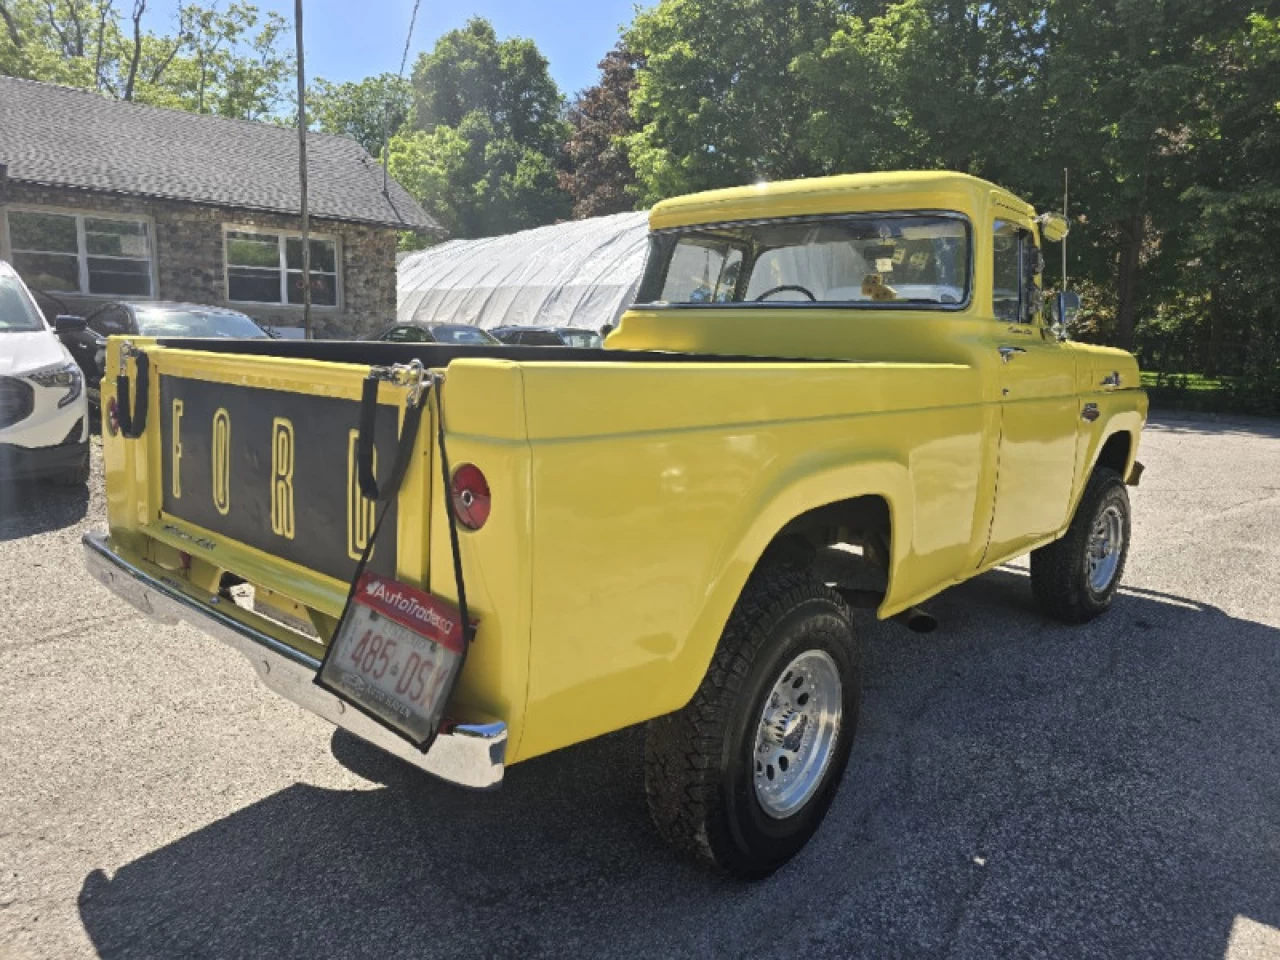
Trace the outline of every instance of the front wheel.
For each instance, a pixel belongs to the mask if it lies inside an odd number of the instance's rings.
[[[1103,613],[1111,604],[1124,572],[1131,532],[1130,506],[1126,488],[1119,474],[1112,469],[1099,467],[1091,476],[1066,534],[1058,540],[1032,552],[1030,565],[1033,592],[1044,611],[1055,618],[1068,623],[1084,623]]]
[[[793,571],[777,569],[757,574],[745,588],[697,694],[682,710],[650,722],[646,743],[646,793],[656,830],[672,845],[746,880],[766,876],[795,855],[815,832],[834,797],[846,767],[856,725],[860,699],[860,671],[851,613],[841,597],[823,584]]]
[[[91,475],[90,448],[86,442],[83,454],[78,460],[75,466],[62,469],[51,477],[55,485],[66,487],[81,487],[87,484]]]

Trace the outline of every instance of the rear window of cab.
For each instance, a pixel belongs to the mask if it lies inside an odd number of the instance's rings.
[[[969,302],[972,249],[970,222],[956,213],[903,214],[859,215],[717,224],[657,232],[651,235],[649,257],[636,301],[641,306],[823,304],[862,307],[906,306],[915,309],[959,309]]]

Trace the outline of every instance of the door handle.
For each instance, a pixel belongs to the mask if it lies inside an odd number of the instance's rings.
[[[1007,364],[1011,358],[1018,354],[1024,354],[1028,351],[1024,348],[1016,346],[1002,345],[998,349],[1002,362]]]

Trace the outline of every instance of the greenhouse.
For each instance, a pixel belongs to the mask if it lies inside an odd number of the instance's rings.
[[[463,323],[489,329],[505,326],[569,327],[596,330],[613,323],[632,302],[643,271],[647,247],[647,213],[642,211],[561,223],[497,237],[451,241],[404,256],[397,266],[398,323]]]

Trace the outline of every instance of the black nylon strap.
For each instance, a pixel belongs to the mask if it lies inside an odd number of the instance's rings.
[[[135,359],[137,386],[136,393],[136,406],[131,402],[130,385],[130,378],[123,372],[116,377],[117,398],[117,408],[116,415],[121,434],[128,439],[138,439],[146,429],[149,405],[149,358],[146,353],[136,352]]]
[[[366,567],[384,520],[390,509],[390,500],[398,491],[411,458],[426,401],[423,397],[416,405],[407,409],[397,447],[396,461],[390,476],[380,490],[373,476],[372,462],[373,444],[373,431],[376,412],[377,385],[379,381],[371,375],[364,380],[357,445],[357,471],[362,494],[372,501],[387,501],[378,512],[375,524],[358,559],[351,581],[340,624],[351,602],[358,582]],[[366,480],[372,488],[372,495],[367,491]]]
[[[464,637],[464,656],[473,638],[474,632],[467,605],[455,511],[453,507],[451,487],[451,474],[446,448],[441,385],[444,378],[437,375],[433,379],[435,399],[437,427],[437,440],[439,449],[446,514],[448,520],[455,580]]]
[[[422,401],[406,409],[404,421],[391,474],[381,486],[376,480],[373,459],[378,387],[380,381],[370,374],[363,383],[356,453],[358,482],[364,497],[375,502],[386,502],[397,492],[410,463],[424,405]]]
[[[446,515],[448,519],[455,580],[463,632],[463,665],[474,636],[474,630],[467,605],[456,522],[450,490],[450,476],[443,422],[443,411],[440,388],[444,378],[436,373],[430,376],[425,388],[434,392],[437,417],[437,432],[444,489]],[[404,450],[412,451],[423,409],[429,400],[424,395],[417,405],[407,411],[399,445],[396,468],[380,492],[388,500],[398,489],[408,464]],[[358,561],[335,634],[341,629],[351,605],[359,579],[363,573],[391,504],[386,504],[379,512],[375,525]],[[362,459],[362,438],[372,434],[372,414],[366,415],[368,408],[376,408],[377,380],[366,379],[362,397],[361,427],[357,442],[357,457]],[[316,685],[335,693],[323,680],[324,670],[333,649],[330,643],[313,681]],[[440,731],[436,728],[424,742],[414,744],[425,753],[430,749]],[[389,725],[357,704],[357,708],[384,725]],[[367,458],[371,469],[372,452],[371,443]],[[460,663],[454,682],[463,669]],[[363,489],[365,479],[362,472],[360,478]],[[357,463],[358,470],[364,471],[362,464]],[[373,480],[370,468],[369,481]]]

